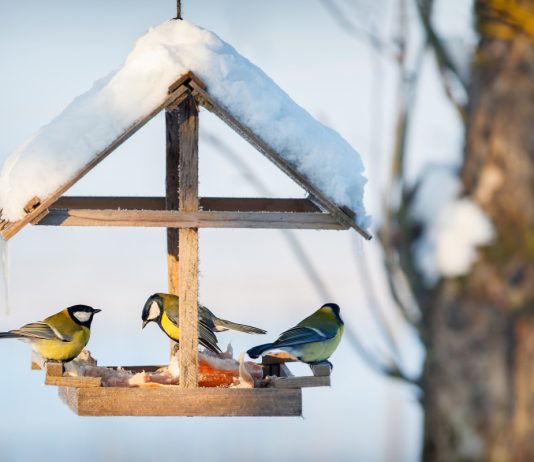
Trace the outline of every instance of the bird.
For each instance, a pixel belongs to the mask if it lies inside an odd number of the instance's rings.
[[[180,334],[179,325],[179,299],[176,295],[163,293],[157,293],[150,296],[145,303],[142,313],[143,329],[150,322],[156,322],[164,333],[172,340],[179,343]],[[233,322],[219,318],[205,306],[199,305],[199,321],[198,325],[199,335],[199,343],[207,349],[220,355],[221,351],[217,343],[217,338],[214,332],[222,332],[230,329],[247,333],[262,334],[266,334],[266,331],[258,328]]]
[[[41,321],[27,324],[18,329],[0,333],[0,339],[13,338],[29,343],[34,351],[42,356],[47,361],[67,363],[77,357],[88,343],[93,316],[101,311],[85,305],[73,305]]]
[[[300,322],[294,327],[282,333],[275,342],[256,346],[246,351],[250,358],[255,359],[264,353],[275,350],[283,350],[294,356],[300,361],[312,365],[327,363],[332,367],[328,359],[336,349],[342,337],[344,329],[344,323],[340,315],[340,307],[334,303],[326,303],[311,315]]]

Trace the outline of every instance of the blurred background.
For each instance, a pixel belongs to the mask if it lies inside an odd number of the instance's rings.
[[[470,149],[465,124],[477,128],[473,110],[486,87],[473,85],[513,64],[530,67],[520,45],[513,61],[470,74],[478,39],[472,0],[302,0],[258,2],[243,0],[184,0],[183,18],[213,31],[271,76],[294,100],[349,141],[361,154],[367,169],[366,205],[374,220],[374,241],[364,242],[353,232],[316,231],[200,230],[200,301],[223,317],[268,329],[271,339],[329,300],[340,304],[347,327],[345,338],[333,357],[332,388],[304,390],[303,418],[76,418],[58,399],[56,387],[44,387],[42,373],[30,371],[30,351],[25,344],[13,341],[0,344],[0,448],[1,460],[103,460],[281,460],[392,461],[435,460],[496,460],[506,452],[505,412],[492,421],[494,407],[510,409],[504,397],[515,386],[501,379],[512,360],[504,342],[486,343],[491,334],[505,338],[499,324],[511,327],[505,286],[497,295],[483,289],[484,274],[497,285],[501,275],[478,261],[478,249],[502,237],[498,213],[486,206],[502,187],[502,181],[485,196],[477,195],[475,178],[493,144]],[[140,310],[147,296],[167,287],[165,229],[26,228],[4,248],[0,330],[7,330],[48,315],[71,304],[84,303],[104,310],[94,322],[89,348],[101,365],[161,364],[168,360],[169,342],[154,325],[141,332]],[[120,66],[139,36],[177,13],[172,0],[65,1],[0,0],[0,100],[0,161],[100,78]],[[304,197],[305,193],[213,116],[203,110],[200,125],[200,195]],[[162,113],[77,184],[69,195],[164,195],[165,137]],[[490,67],[492,55],[502,60],[516,35],[499,35],[506,26],[524,39],[526,27],[518,18],[532,7],[531,1],[476,1],[478,32],[487,33],[486,42],[503,42],[485,55],[481,65]],[[514,249],[515,266],[509,270],[519,290],[530,270],[523,249]],[[236,354],[259,342],[255,337],[230,333],[220,334],[221,344],[232,343]],[[524,8],[499,24],[496,14],[507,9],[499,2]],[[478,352],[462,363],[458,358],[473,345],[464,339],[477,338]],[[522,310],[533,295],[526,289],[514,299]],[[488,305],[491,322],[468,313]],[[525,441],[531,430],[519,414],[517,421]],[[468,195],[479,211],[464,213]],[[499,139],[502,153],[511,149],[505,136]],[[522,381],[525,397],[530,389],[529,375]],[[517,75],[500,88],[504,95]],[[473,230],[489,229],[486,239]],[[481,123],[489,140],[492,127]],[[475,160],[466,168],[471,151]],[[466,309],[458,300],[469,299]]]

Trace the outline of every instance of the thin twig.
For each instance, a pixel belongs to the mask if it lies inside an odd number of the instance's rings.
[[[279,230],[283,235],[292,251],[321,299],[325,301],[332,301],[333,299],[316,268],[293,231],[289,230]],[[213,146],[229,160],[258,191],[260,193],[269,196],[271,192],[268,187],[258,175],[242,161],[236,153],[216,136],[211,133],[203,131],[202,139],[208,142]]]
[[[392,58],[397,59],[398,52],[393,45],[389,44],[381,39],[376,33],[366,29],[361,26],[350,21],[341,9],[335,4],[334,0],[321,0],[322,5],[341,28],[346,32],[362,41],[362,39],[372,47],[376,51],[380,54]]]
[[[357,271],[361,281],[361,285],[366,299],[366,304],[376,324],[382,332],[385,340],[389,347],[391,353],[394,357],[399,369],[402,369],[402,359],[400,349],[392,328],[383,311],[383,305],[378,299],[372,278],[370,276],[370,272],[367,264],[365,260],[367,253],[353,259],[356,265]],[[356,250],[353,254],[356,255]],[[355,241],[353,240],[353,246]]]
[[[372,354],[363,346],[355,332],[347,325],[345,328],[345,335],[364,362],[373,370],[378,373],[386,376],[404,381],[409,384],[418,386],[420,385],[418,380],[408,376],[400,370],[397,366],[390,364],[384,364]]]
[[[464,79],[443,43],[434,28],[431,19],[434,2],[433,0],[415,0],[416,5],[423,28],[425,32],[427,41],[433,52],[436,58],[438,68],[444,88],[446,94],[461,118],[465,123],[466,117],[466,107],[455,97],[450,78],[450,73],[454,76],[464,92],[467,93],[468,84]]]

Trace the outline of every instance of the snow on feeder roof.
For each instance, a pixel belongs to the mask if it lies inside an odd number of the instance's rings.
[[[57,117],[7,158],[0,173],[0,226],[4,239],[8,239],[29,222],[36,222],[64,192],[146,122],[172,102],[169,90],[175,82],[185,81],[187,76],[196,76],[198,101],[222,118],[307,190],[322,209],[328,211],[343,225],[352,227],[368,239],[369,220],[363,204],[363,192],[366,181],[360,156],[338,133],[323,125],[297,104],[262,71],[213,33],[185,21],[172,20],[152,29],[138,40],[121,68],[109,76],[95,83],[92,89],[77,98]]]

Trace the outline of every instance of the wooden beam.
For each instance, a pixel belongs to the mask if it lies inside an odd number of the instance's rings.
[[[300,377],[282,377],[273,379],[272,383],[275,388],[284,389],[299,389],[309,387],[315,387],[330,386],[330,376],[302,376]]]
[[[200,209],[206,211],[279,212],[315,212],[320,213],[321,209],[309,199],[293,198],[252,198],[230,197],[201,197],[199,205]],[[179,206],[173,207],[171,203],[166,209],[166,197],[122,197],[96,196],[92,197],[74,196],[63,196],[50,206],[51,210],[63,209],[94,210],[177,210]]]
[[[357,224],[346,212],[338,207],[307,179],[299,172],[287,162],[272,148],[243,124],[234,117],[216,101],[207,92],[196,80],[192,80],[188,83],[193,90],[193,93],[201,105],[211,112],[215,114],[242,137],[274,163],[277,167],[283,171],[305,190],[312,194],[319,204],[322,207],[332,215],[341,223],[356,230],[360,234],[367,240],[372,239],[371,235],[361,228]]]
[[[111,387],[85,388],[62,387],[58,389],[61,400],[75,413],[80,416],[302,416],[302,392],[298,389],[278,389],[274,388],[252,389],[207,388],[185,389],[174,386],[154,388],[115,388]]]
[[[179,355],[180,375],[180,387],[185,388],[196,388],[198,384],[198,285],[199,267],[198,228],[179,228],[179,270],[178,283],[180,305],[179,310],[180,345]],[[199,204],[198,193],[198,107],[194,98],[190,95],[177,109],[179,116],[178,122],[179,164],[179,211],[198,213]]]
[[[160,203],[160,199],[154,200],[153,198],[145,199],[140,198],[135,200],[136,208],[146,209],[178,211],[179,205],[179,169],[180,145],[178,135],[179,131],[180,113],[176,108],[170,109],[165,110],[166,126],[166,196]],[[168,292],[177,296],[179,295],[179,233],[178,229],[169,227],[166,232],[167,240],[168,291]],[[91,205],[98,205],[98,202],[106,207],[119,208],[124,208],[115,200],[107,200],[99,199],[96,204],[94,198]],[[131,199],[126,201],[122,200],[119,202],[128,203],[132,203]]]
[[[160,112],[182,96],[186,92],[191,91],[187,84],[194,78],[190,72],[179,79],[172,86],[173,90],[154,110],[137,120],[105,148],[97,154],[86,164],[75,173],[64,183],[57,189],[47,197],[42,199],[39,205],[19,221],[13,222],[9,222],[0,230],[0,234],[5,241],[12,237],[26,225],[44,212],[53,203],[78,181],[109,155],[113,151],[128,139]],[[195,84],[199,89],[202,85],[195,77]]]
[[[195,212],[138,210],[75,210],[49,209],[49,213],[36,225],[53,226],[149,227],[184,228],[240,228],[263,229],[322,229],[339,230],[348,229],[348,226],[343,225],[330,215],[326,213],[298,213],[276,212],[234,212],[200,211]]]

